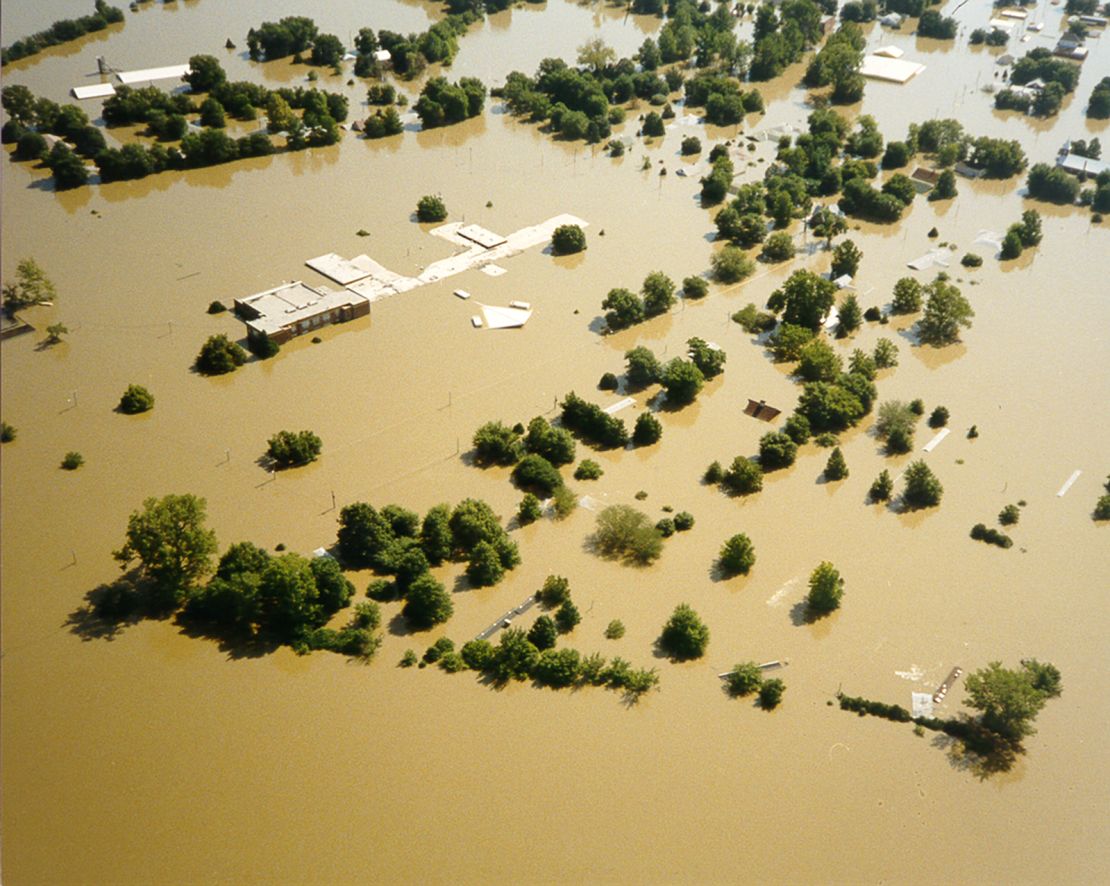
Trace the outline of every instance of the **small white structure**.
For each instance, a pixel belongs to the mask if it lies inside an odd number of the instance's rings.
[[[907,266],[914,270],[926,270],[935,266],[947,268],[949,264],[945,257],[945,252],[938,250],[934,250],[914,260],[907,262]]]
[[[77,86],[72,88],[71,92],[74,97],[79,100],[84,100],[108,97],[116,94],[115,85],[108,83],[102,83],[88,86]]]
[[[381,49],[374,52],[373,56],[375,60],[380,63],[386,63],[391,61],[391,54],[389,50]]]
[[[514,300],[509,302],[510,307],[519,309],[524,310],[531,310],[531,306],[529,302]]]
[[[632,405],[636,402],[632,397],[626,397],[618,401],[603,409],[604,414],[612,415],[619,411]]]
[[[931,693],[925,692],[911,692],[911,712],[914,717],[933,717],[933,698]]]
[[[473,315],[471,318],[472,326],[476,328],[481,328],[483,325],[483,321],[481,316],[477,315]]]
[[[932,452],[950,433],[950,429],[946,427],[939,430],[937,434],[923,447],[923,452]]]
[[[853,286],[853,277],[849,274],[844,274],[832,281],[838,290],[855,288]]]
[[[190,72],[189,64],[185,64],[125,72],[118,72],[117,76],[122,84],[129,85],[140,84],[167,79],[180,79]]]
[[[919,63],[872,54],[864,57],[859,73],[865,77],[903,84],[925,70],[925,66]]]
[[[456,289],[453,293],[455,296],[463,300],[468,300],[471,296],[469,292],[465,290],[461,289]]]
[[[1062,497],[1066,494],[1082,473],[1082,470],[1075,470],[1063,484],[1057,493],[1057,497]]]
[[[368,256],[364,254],[348,260],[334,253],[330,253],[307,260],[305,264],[309,267],[339,284],[345,286],[370,276],[374,269],[374,263]]]
[[[531,317],[533,311],[510,307],[504,307],[481,305],[482,318],[487,328],[494,329],[517,328],[523,327]]]
[[[879,20],[880,24],[892,28],[900,28],[904,20],[904,17],[898,13],[892,12],[880,17]]]
[[[1023,10],[1012,9],[1002,10],[1000,14],[1002,17],[1022,21],[1026,20],[1028,16],[1027,12]]]
[[[878,48],[873,51],[873,55],[896,59],[900,58],[904,55],[904,51],[899,47],[891,45]]]

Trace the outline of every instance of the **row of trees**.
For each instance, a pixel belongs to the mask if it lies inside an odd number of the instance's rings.
[[[447,671],[467,668],[483,673],[498,684],[531,679],[542,685],[554,688],[589,685],[604,686],[623,692],[629,699],[634,699],[658,685],[659,677],[656,669],[635,669],[624,659],[616,657],[608,661],[599,652],[585,657],[572,648],[556,648],[546,645],[553,622],[546,616],[541,616],[529,633],[513,626],[502,631],[497,646],[484,639],[472,640],[463,645],[458,654],[450,653],[440,663]]]
[[[5,66],[11,62],[34,55],[47,48],[76,40],[88,33],[102,31],[110,25],[124,21],[124,12],[117,7],[111,6],[104,0],[95,0],[93,13],[76,19],[63,19],[56,21],[49,27],[30,36],[16,40],[11,45],[0,50],[0,66]]]

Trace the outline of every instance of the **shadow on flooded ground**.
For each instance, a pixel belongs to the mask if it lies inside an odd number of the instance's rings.
[[[138,569],[132,569],[112,582],[102,584],[86,593],[82,605],[68,615],[63,626],[83,641],[102,640],[113,641],[127,629],[145,620],[172,621],[186,637],[214,640],[221,652],[233,659],[257,658],[274,652],[281,644],[247,630],[230,628],[192,618],[179,610],[177,603],[160,592],[152,582],[142,579]]]

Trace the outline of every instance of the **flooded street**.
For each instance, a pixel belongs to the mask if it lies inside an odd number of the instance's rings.
[[[949,271],[976,312],[960,343],[940,350],[915,346],[908,317],[832,342],[843,358],[888,336],[899,346],[899,366],[878,374],[879,397],[948,407],[952,435],[923,457],[933,432],[921,422],[913,455],[886,458],[868,419],[840,438],[851,476],[835,484],[820,477],[829,452],[810,443],[754,497],[731,498],[700,480],[708,463],[756,453],[768,425],[742,414],[748,397],[791,411],[801,388],[729,314],[765,299],[796,268],[828,271],[829,255],[810,239],[796,258],[620,334],[600,335],[603,296],[660,269],[676,280],[708,272],[716,228],[697,197],[711,142],[806,119],[803,63],[764,86],[768,114],[727,129],[681,124],[645,147],[633,113],[613,134],[637,142],[620,160],[582,142],[558,142],[489,100],[482,116],[450,127],[369,142],[347,132],[340,145],[53,194],[30,164],[3,161],[2,279],[32,255],[58,287],[57,305],[24,313],[37,332],[2,343],[2,417],[20,433],[2,449],[2,858],[4,883],[713,882],[1097,883],[1110,869],[1106,632],[1110,528],[1090,519],[1110,466],[1110,225],[1092,225],[1090,210],[1025,201],[1023,176],[1004,183],[960,180],[955,201],[916,201],[900,223],[850,230],[864,257],[855,282],[862,308],[886,305],[905,267],[940,241],[955,244]],[[692,512],[697,525],[670,538],[653,567],[627,568],[590,553],[591,510],[513,530],[524,562],[493,588],[456,590],[454,618],[436,630],[407,634],[398,603],[383,604],[384,644],[369,666],[323,652],[245,657],[166,621],[146,620],[107,635],[74,617],[89,591],[113,579],[128,517],[147,497],[189,492],[205,498],[221,550],[243,538],[305,554],[334,542],[338,509],[357,500],[415,509],[483,497],[507,522],[521,501],[504,468],[478,469],[465,458],[475,428],[489,420],[526,423],[571,390],[604,407],[626,395],[596,390],[603,372],[623,373],[624,352],[642,343],[669,360],[695,335],[723,346],[728,368],[686,409],[660,412],[661,443],[614,453],[577,449],[606,470],[600,481],[570,483],[600,503]],[[558,259],[539,247],[503,261],[500,278],[473,270],[373,304],[371,316],[294,340],[276,358],[212,379],[189,370],[200,345],[214,332],[243,338],[243,323],[205,308],[294,280],[328,284],[302,262],[321,253],[365,254],[409,276],[453,250],[411,218],[419,196],[439,192],[451,215],[504,235],[564,212],[588,220],[586,253]],[[183,63],[199,52],[217,55],[233,79],[302,84],[308,67],[245,60],[246,29],[285,15],[306,15],[345,41],[361,26],[422,31],[442,13],[427,2],[222,4],[193,0],[145,7],[108,31],[3,68],[5,80],[62,103],[73,85],[96,82],[96,55],[123,69]],[[583,618],[566,645],[660,669],[660,689],[627,706],[615,691],[486,686],[476,674],[397,668],[401,655],[446,634],[461,645],[554,574],[566,575]],[[904,138],[908,123],[954,115],[970,134],[1020,139],[1031,163],[1052,161],[1065,138],[1110,137],[1110,126],[1082,115],[1093,85],[1110,71],[1110,33],[1092,40],[1077,90],[1049,122],[997,111],[977,86],[995,79],[993,51],[927,40],[867,25],[868,45],[895,44],[928,68],[905,87],[871,82],[855,114],[873,114],[887,140]],[[1054,662],[1065,681],[1011,772],[982,779],[933,736],[829,706],[838,690],[909,707],[911,691],[932,691],[950,671],[1028,657]],[[609,7],[552,0],[494,15],[465,34],[448,77],[479,76],[490,86],[599,36],[626,57],[662,24]],[[941,507],[908,516],[865,501],[872,479],[922,456],[946,488]],[[726,695],[716,675],[747,660],[784,660],[785,701],[774,713]],[[654,640],[677,603],[690,602],[712,630],[706,657],[680,665],[655,656]],[[324,441],[319,462],[271,477],[258,461],[281,428],[314,430]],[[814,625],[797,618],[811,569],[830,559],[847,581],[842,609]],[[999,262],[977,237],[1006,230],[1029,207],[1043,214],[1044,242],[1015,261]],[[459,286],[489,305],[528,300],[535,315],[523,330],[473,330]],[[4,45],[92,4],[3,4]],[[751,536],[758,558],[750,576],[720,580],[712,568],[723,540],[740,531]],[[967,532],[1018,499],[1026,502],[1009,551],[971,541]],[[129,383],[146,385],[158,400],[152,413],[130,417],[113,411]],[[1029,7],[1046,35],[1008,48],[1016,57],[1060,32],[1061,6]],[[322,68],[319,85],[351,96],[351,119],[366,116],[364,81],[348,88]],[[956,15],[966,28],[987,25],[985,4],[965,4]],[[46,325],[61,320],[71,332],[60,346],[39,347]],[[743,180],[760,179],[772,147],[761,144]],[[962,679],[937,710],[945,717],[962,710]],[[688,133],[706,145],[696,163],[678,153]],[[631,425],[656,390],[617,414]],[[57,467],[69,449],[87,462],[75,473]],[[464,564],[434,570],[450,590]],[[620,641],[602,636],[615,617],[628,627]],[[966,251],[985,256],[981,269],[959,267]],[[372,574],[351,572],[360,599]],[[1076,469],[1083,473],[1063,498],[1056,492]]]

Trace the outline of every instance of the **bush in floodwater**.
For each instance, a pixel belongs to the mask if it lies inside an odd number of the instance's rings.
[[[786,687],[784,682],[781,679],[775,678],[763,682],[759,691],[759,696],[760,706],[767,710],[771,710],[777,707],[780,703]]]
[[[1005,534],[992,528],[987,527],[982,523],[978,523],[972,529],[970,534],[973,539],[982,541],[1007,549],[1011,547],[1013,543],[1011,538]]]
[[[445,203],[439,196],[431,195],[425,195],[418,200],[417,209],[417,217],[420,222],[438,222],[447,219],[448,212]]]
[[[749,661],[736,664],[725,678],[726,684],[730,693],[735,696],[746,696],[758,690],[762,683],[762,672],[756,663]]]
[[[118,410],[126,414],[136,414],[148,411],[154,407],[154,397],[145,387],[133,384],[129,386],[121,397]]]

